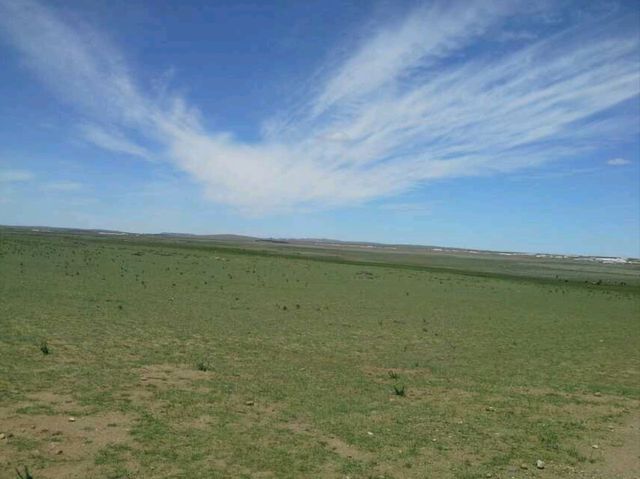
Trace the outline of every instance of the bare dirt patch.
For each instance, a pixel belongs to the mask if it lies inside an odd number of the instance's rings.
[[[211,375],[211,372],[205,372],[186,367],[180,367],[172,365],[152,365],[139,368],[140,382],[144,387],[162,389],[181,388],[193,390],[198,389],[194,383],[207,379],[207,375]]]
[[[285,428],[294,433],[309,436],[325,447],[341,457],[345,459],[351,459],[364,462],[374,460],[373,456],[367,452],[363,451],[335,436],[325,434],[315,429],[311,426],[307,424],[299,422],[290,422],[285,424]]]
[[[74,404],[75,402],[71,396],[67,394],[60,394],[48,391],[41,391],[36,393],[30,394],[27,397],[32,401],[41,402],[46,403],[52,406],[57,407],[67,405]]]
[[[237,425],[238,429],[247,431],[256,426],[257,425],[262,425],[272,422],[277,413],[276,407],[270,404],[266,404],[261,402],[247,401],[238,400],[237,402],[238,406],[233,408],[234,412],[240,415],[240,418]]]
[[[110,444],[123,445],[128,444],[131,418],[124,414],[116,412],[75,416],[71,417],[64,413],[48,414],[31,414],[17,413],[14,406],[10,411],[7,407],[0,411],[0,432],[5,436],[0,441],[0,471],[13,471],[20,466],[29,465],[31,471],[36,477],[53,479],[90,477],[97,469],[94,462],[97,453]],[[36,396],[41,400],[45,398],[52,405],[59,404],[79,410],[67,396],[58,397],[52,393],[43,393]]]
[[[377,381],[389,381],[392,374],[396,374],[401,377],[428,377],[433,376],[428,368],[388,368],[367,366],[360,369],[367,376]]]
[[[611,426],[610,435],[602,444],[589,445],[585,445],[581,448],[584,455],[596,460],[593,464],[585,468],[585,478],[634,479],[640,478],[640,410],[636,407],[615,426]]]

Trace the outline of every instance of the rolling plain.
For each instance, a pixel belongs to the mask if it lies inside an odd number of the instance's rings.
[[[0,478],[15,478],[27,468],[34,479],[91,478],[613,478],[640,478],[640,265],[557,258],[398,247],[260,241],[243,238],[207,238],[1,228],[0,233]]]

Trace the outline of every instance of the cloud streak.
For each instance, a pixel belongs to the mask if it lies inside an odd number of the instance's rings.
[[[86,124],[81,127],[82,134],[87,141],[99,147],[113,152],[125,154],[145,159],[151,159],[151,154],[144,148],[136,144],[120,133],[116,132],[110,132],[96,125],[90,124]]]
[[[92,125],[82,127],[85,138],[101,148],[142,158],[167,160],[202,184],[207,198],[252,214],[265,214],[301,208],[326,208],[355,204],[408,191],[431,180],[513,171],[580,154],[606,138],[612,129],[618,134],[637,134],[631,121],[629,125],[605,112],[640,93],[640,75],[636,58],[640,50],[637,28],[612,14],[561,25],[540,40],[526,31],[514,31],[511,20],[551,14],[544,7],[526,8],[514,2],[439,3],[416,9],[397,22],[383,27],[362,41],[353,54],[335,61],[322,80],[316,80],[300,103],[265,120],[265,135],[260,142],[246,143],[229,132],[204,129],[200,112],[179,96],[152,96],[143,92],[117,50],[91,28],[70,25],[59,13],[31,0],[0,0],[0,29],[49,87],[92,118]],[[518,42],[506,42],[504,33],[520,38]],[[143,138],[145,147],[129,138]]]
[[[0,184],[5,183],[12,183],[25,182],[30,181],[34,179],[34,175],[29,171],[25,170],[9,169],[0,169]]]
[[[631,161],[623,158],[615,158],[607,161],[607,165],[612,166],[625,166],[631,164]]]
[[[59,181],[49,182],[45,184],[41,187],[45,190],[59,192],[75,192],[83,189],[83,184],[75,181],[63,180]]]

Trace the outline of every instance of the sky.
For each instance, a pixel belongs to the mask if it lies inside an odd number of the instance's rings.
[[[135,232],[232,233],[269,237],[326,238],[514,251],[640,257],[640,1],[373,1],[113,0],[0,0],[0,224],[112,229]]]

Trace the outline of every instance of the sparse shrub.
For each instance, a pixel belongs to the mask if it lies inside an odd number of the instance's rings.
[[[405,396],[405,385],[399,386],[394,385],[394,391],[395,395],[403,397]]]
[[[394,380],[399,378],[399,375],[394,371],[388,371],[388,374],[391,379],[395,379]]]
[[[41,352],[45,355],[48,355],[50,352],[47,341],[42,341],[40,344],[40,348]]]
[[[206,362],[202,361],[201,361],[197,363],[197,369],[200,371],[206,372],[209,371],[210,367],[209,366]]]
[[[20,469],[16,469],[16,473],[17,473],[19,479],[34,479],[32,475],[30,474],[27,466],[24,466],[24,469],[22,474],[19,470]]]

